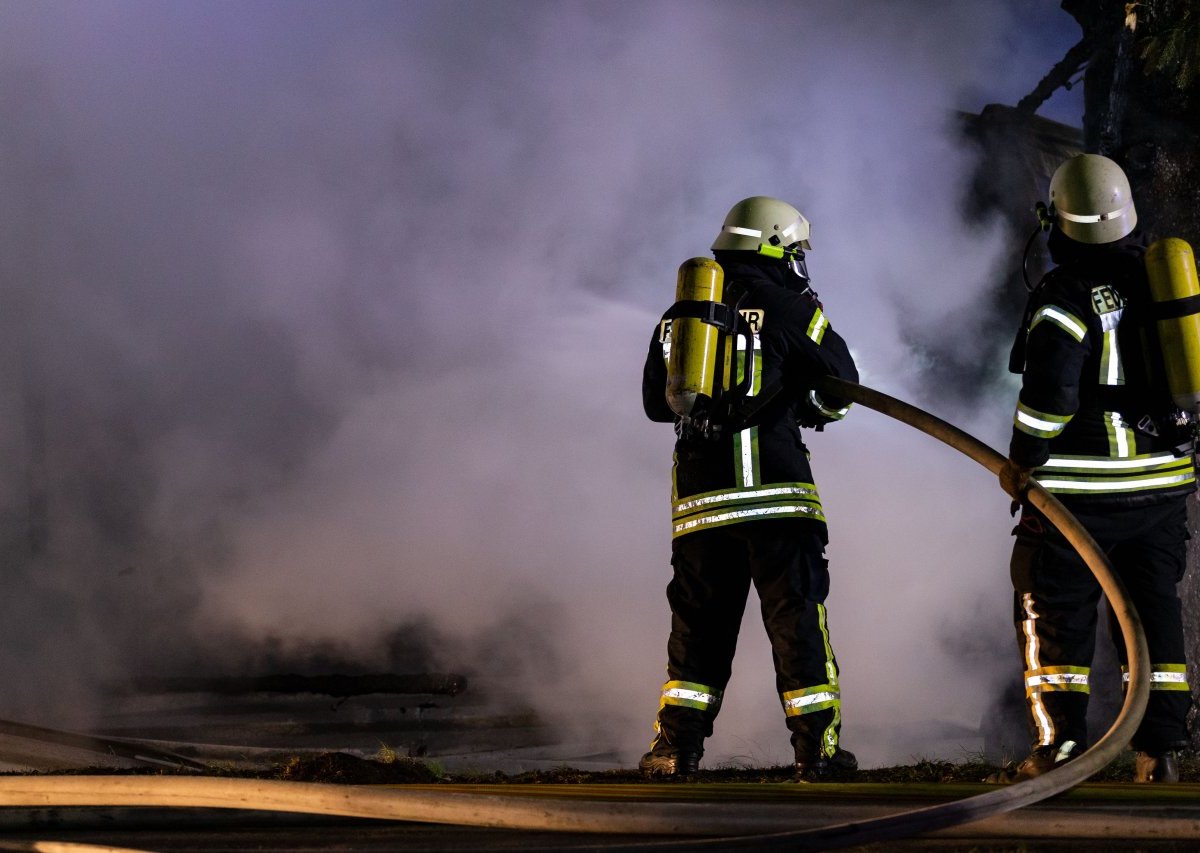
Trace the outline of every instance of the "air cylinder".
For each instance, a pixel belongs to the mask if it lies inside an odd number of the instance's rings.
[[[1171,237],[1158,240],[1148,248],[1144,258],[1153,301],[1158,335],[1163,352],[1168,385],[1176,405],[1187,412],[1200,416],[1200,284],[1191,246],[1182,239]]]
[[[666,400],[673,412],[683,418],[700,419],[709,415],[714,395],[714,385],[717,381],[717,363],[720,328],[699,316],[678,316],[672,321],[667,371]],[[723,271],[719,264],[709,258],[696,257],[683,262],[677,272],[676,303],[720,303],[723,295]]]

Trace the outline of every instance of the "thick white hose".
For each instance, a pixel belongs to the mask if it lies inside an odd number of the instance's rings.
[[[1130,679],[1122,708],[1110,730],[1085,754],[1039,777],[946,804],[832,826],[794,831],[797,817],[738,803],[570,802],[476,794],[222,778],[105,776],[32,776],[0,777],[0,806],[53,807],[78,806],[144,806],[230,808],[538,830],[683,836],[713,833],[726,838],[683,842],[690,848],[736,844],[739,849],[828,849],[936,831],[1021,808],[1071,788],[1109,764],[1129,742],[1143,715],[1149,693],[1149,658],[1142,627],[1121,583],[1096,543],[1055,498],[1034,484],[1027,500],[1045,514],[1077,549],[1103,587],[1123,633],[1129,663]],[[962,431],[914,407],[860,385],[827,378],[819,388],[828,394],[872,408],[939,439],[997,473],[1005,460],[998,453]]]

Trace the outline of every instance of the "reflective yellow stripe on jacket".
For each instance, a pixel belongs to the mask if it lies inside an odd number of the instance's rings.
[[[732,523],[772,518],[806,518],[825,521],[816,487],[810,483],[785,483],[759,486],[746,489],[725,489],[686,497],[673,502],[673,537],[703,529],[713,528]]]
[[[1049,492],[1060,494],[1118,493],[1172,488],[1195,481],[1195,470],[1190,456],[1178,457],[1169,452],[1163,453],[1134,455],[1123,458],[1108,458],[1085,456],[1053,456],[1033,473],[1039,484]]]

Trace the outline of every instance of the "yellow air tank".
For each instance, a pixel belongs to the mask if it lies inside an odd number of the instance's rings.
[[[1185,240],[1171,237],[1156,241],[1146,252],[1145,261],[1157,322],[1157,330],[1164,356],[1168,385],[1176,405],[1187,412],[1200,415],[1200,289],[1192,248]]]
[[[717,326],[697,316],[678,316],[672,321],[670,335],[671,344],[668,359],[666,399],[673,412],[681,417],[701,419],[709,416],[717,375],[717,360],[721,331]],[[697,256],[686,261],[678,268],[676,302],[720,303],[723,295],[723,270],[715,261]]]

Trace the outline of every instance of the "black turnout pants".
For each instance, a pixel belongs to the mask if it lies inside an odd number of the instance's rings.
[[[1076,551],[1043,515],[1028,507],[1014,532],[1016,536],[1011,566],[1014,589],[1014,621],[1018,640],[1025,658],[1027,702],[1039,744],[1051,740],[1055,746],[1069,739],[1085,747],[1088,692],[1063,686],[1030,689],[1029,674],[1062,670],[1089,672],[1094,652],[1100,585]],[[1152,670],[1175,669],[1185,661],[1181,606],[1176,587],[1186,568],[1187,516],[1185,496],[1143,507],[1100,507],[1077,504],[1068,507],[1105,552],[1128,592],[1146,632]],[[1155,752],[1181,746],[1187,739],[1185,720],[1190,703],[1190,692],[1169,679],[1182,677],[1168,672],[1165,681],[1153,681],[1148,708],[1132,743],[1135,749]],[[1122,635],[1110,608],[1109,617],[1120,663],[1128,664]]]
[[[827,539],[825,524],[814,520],[777,519],[733,524],[675,538],[672,550],[673,579],[666,590],[673,618],[668,645],[668,678],[707,685],[723,692],[729,680],[739,631],[752,582],[759,596],[763,623],[771,644],[777,687],[780,694],[826,684],[837,689],[837,670],[829,640],[823,605],[830,585],[824,550]],[[798,759],[814,757],[831,735],[836,739],[841,709],[836,707],[786,717]],[[659,713],[659,726],[673,742],[697,748],[712,731],[715,713],[665,704]]]

